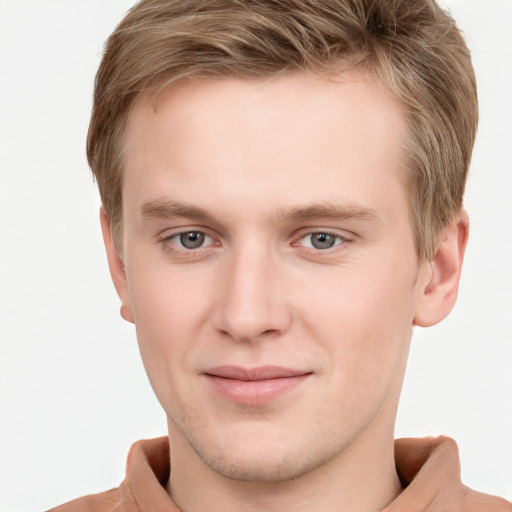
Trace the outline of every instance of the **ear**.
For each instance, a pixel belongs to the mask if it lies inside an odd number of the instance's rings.
[[[413,323],[418,326],[425,327],[437,324],[449,314],[456,302],[462,266],[469,233],[469,219],[466,211],[462,210],[446,228],[440,233],[439,244],[432,260],[424,263],[418,282],[419,288]]]
[[[113,241],[112,236],[110,220],[103,206],[100,209],[100,220],[104,243],[106,250],[110,273],[117,293],[121,300],[121,316],[128,322],[134,323],[134,318],[131,306],[130,296],[128,288],[124,263]]]

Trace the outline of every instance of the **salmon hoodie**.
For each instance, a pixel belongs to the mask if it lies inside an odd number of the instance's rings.
[[[454,441],[446,437],[417,439],[408,438],[395,441],[395,459],[397,470],[403,486],[403,492],[381,512],[512,512],[512,504],[503,499],[474,491],[463,485],[460,479],[460,467],[457,447]],[[128,458],[126,478],[119,487],[102,493],[83,497],[52,509],[47,512],[180,512],[167,493],[165,488],[170,472],[169,442],[167,436],[155,439],[139,441],[132,446]]]

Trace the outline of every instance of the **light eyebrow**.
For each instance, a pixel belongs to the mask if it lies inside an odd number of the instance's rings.
[[[278,217],[282,221],[287,220],[295,222],[301,222],[324,219],[335,220],[379,220],[379,216],[376,210],[352,204],[341,205],[335,204],[323,204],[300,207],[300,206],[280,211]]]
[[[202,221],[211,220],[211,215],[204,209],[163,199],[156,199],[143,203],[140,208],[140,212],[143,218],[150,218],[167,219],[175,217],[182,217]]]
[[[378,220],[379,216],[375,210],[358,205],[350,204],[315,204],[311,205],[290,207],[277,211],[277,218],[278,222],[303,222],[326,219],[333,220]],[[189,205],[177,202],[165,198],[163,199],[154,199],[143,203],[140,208],[141,217],[146,218],[169,219],[175,217],[181,217],[201,221],[209,221],[213,220],[212,215],[207,211],[199,207]]]

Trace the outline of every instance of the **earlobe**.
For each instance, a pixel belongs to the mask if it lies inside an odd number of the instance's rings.
[[[422,271],[418,284],[419,288],[413,323],[418,326],[425,327],[435,325],[445,318],[451,311],[456,301],[462,266],[469,233],[469,219],[467,213],[463,210],[454,219],[440,234],[438,247],[431,261],[426,263]]]
[[[118,295],[122,301],[121,310],[121,314],[122,318],[129,322],[134,323],[134,318],[130,302],[130,296],[128,290],[125,268],[124,263],[113,241],[111,229],[110,220],[103,206],[100,209],[100,220],[103,238],[107,256],[110,273]]]

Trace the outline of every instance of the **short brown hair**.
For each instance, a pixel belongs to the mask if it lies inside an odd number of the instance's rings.
[[[408,121],[406,146],[413,221],[419,257],[430,259],[434,254],[437,235],[462,208],[464,189],[477,127],[478,110],[475,78],[468,49],[453,19],[431,0],[143,0],[131,9],[107,41],[103,58],[96,77],[93,109],[87,141],[88,160],[98,184],[103,204],[111,221],[115,241],[120,242],[122,219],[122,137],[129,112],[140,96],[185,78],[232,77],[258,79],[286,71],[307,71],[320,74],[331,73],[347,67],[361,67],[384,83],[401,104]]]

